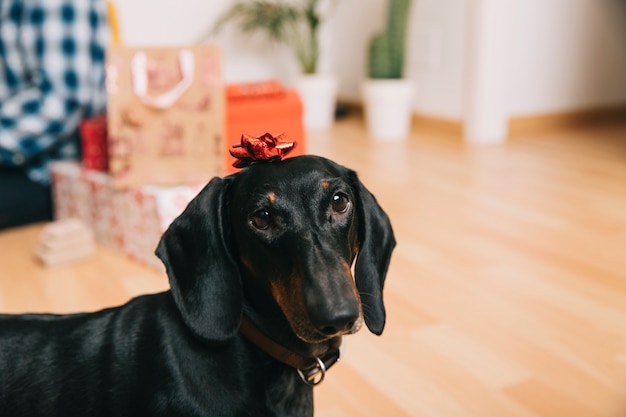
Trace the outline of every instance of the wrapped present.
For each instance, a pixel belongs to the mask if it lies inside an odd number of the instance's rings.
[[[275,137],[283,135],[292,141],[296,141],[298,145],[289,156],[294,156],[306,154],[306,141],[303,123],[303,110],[301,101],[295,90],[287,89],[277,81],[270,80],[256,83],[232,84],[227,86],[226,91],[227,100],[226,107],[226,139],[224,147],[225,166],[230,173],[237,170],[232,166],[236,159],[230,155],[229,150],[233,145],[240,143],[243,135],[258,137],[268,133]]]
[[[111,186],[110,177],[105,173],[88,170],[83,170],[79,164],[71,162],[56,162],[51,167],[53,196],[55,219],[59,220],[71,218],[79,218],[92,229],[96,239],[100,243],[109,247],[124,250],[125,235],[124,230],[125,225],[123,221],[124,213],[118,209],[125,197],[124,192],[116,193]]]
[[[87,190],[90,200],[89,202],[88,217],[83,219],[91,226],[98,242],[108,247],[125,250],[126,231],[125,214],[123,207],[123,202],[126,198],[125,193],[121,192],[117,192],[113,189],[110,176],[106,173],[83,169],[79,170],[78,177],[81,184]]]
[[[82,219],[89,219],[91,216],[91,196],[90,191],[86,183],[82,181],[80,176],[81,168],[77,163],[69,162],[57,162],[52,165],[51,170],[51,174],[53,198],[55,205],[55,217],[58,219],[77,218]]]
[[[131,257],[149,265],[162,268],[161,261],[155,256],[154,252],[162,234],[173,220],[184,210],[187,205],[202,189],[203,185],[195,186],[181,186],[167,187],[145,186],[127,193],[125,198],[119,202],[125,206],[119,208],[125,211],[127,215],[125,229],[125,252]]]
[[[80,125],[80,132],[82,148],[82,165],[84,169],[108,172],[107,125],[107,119],[105,114],[83,120]]]
[[[200,191],[204,184],[167,187],[163,186],[145,186],[124,190],[117,190],[110,175],[100,172],[82,169],[79,164],[70,162],[57,162],[52,165],[52,186],[56,219],[78,218],[91,228],[98,243],[122,252],[143,263],[162,270],[162,264],[154,254],[157,245],[162,234],[173,220],[182,212],[187,205]]]

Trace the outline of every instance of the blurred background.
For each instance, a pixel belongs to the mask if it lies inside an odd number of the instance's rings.
[[[415,81],[416,89],[413,108],[416,113],[461,123],[468,117],[467,106],[480,101],[481,94],[500,94],[506,97],[491,117],[514,118],[584,109],[612,107],[626,103],[626,4],[620,0],[419,0],[411,7],[408,25],[406,75]],[[371,37],[385,25],[387,1],[383,0],[341,0],[335,2],[321,36],[320,72],[334,72],[339,78],[339,98],[359,102],[361,95],[361,80],[366,77],[367,45]],[[213,24],[228,8],[233,1],[178,0],[174,10],[169,0],[136,0],[131,2],[119,2],[120,25],[124,40],[129,45],[181,45],[207,38]],[[256,38],[244,35],[233,26],[209,38],[223,47],[223,74],[227,83],[278,77],[288,85],[299,72],[294,57],[284,48],[268,43],[261,37]],[[494,71],[487,86],[480,81],[480,71]],[[485,33],[489,41],[482,40]]]
[[[626,0],[414,0],[408,12],[404,73],[413,83],[408,134],[390,141],[374,139],[364,125],[363,82],[368,76],[369,41],[386,26],[388,0],[340,0],[319,2],[326,19],[320,30],[321,53],[318,72],[337,76],[338,117],[327,128],[306,130],[306,149],[354,169],[392,219],[398,243],[385,284],[388,323],[380,339],[364,331],[347,339],[347,354],[316,391],[316,415],[323,417],[369,416],[418,417],[626,417]],[[17,280],[0,273],[0,310],[10,312],[40,311],[75,312],[115,305],[139,294],[167,289],[167,279],[159,268],[153,270],[100,246],[92,259],[50,270],[34,263],[31,254],[41,226],[0,233],[0,261]],[[264,36],[245,34],[232,24],[215,33],[212,28],[236,1],[186,0],[136,0],[116,2],[121,37],[125,46],[182,46],[204,41],[221,46],[222,78],[229,84],[277,79],[291,88],[301,74],[297,60],[286,46],[268,42]],[[146,252],[152,259],[153,242],[138,234]],[[143,233],[158,240],[157,226]]]

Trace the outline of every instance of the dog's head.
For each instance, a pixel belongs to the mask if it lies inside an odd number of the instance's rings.
[[[230,177],[213,179],[164,233],[156,252],[165,264],[175,300],[184,320],[194,333],[210,341],[221,342],[231,337],[237,332],[243,305],[242,277],[253,280],[256,286],[272,296],[289,322],[294,333],[305,342],[318,342],[343,334],[357,332],[363,321],[374,334],[381,334],[385,323],[385,311],[382,296],[383,285],[395,241],[389,220],[372,195],[358,179],[354,172],[326,159],[312,156],[303,156],[279,162],[255,164]],[[356,257],[353,279],[351,265]]]

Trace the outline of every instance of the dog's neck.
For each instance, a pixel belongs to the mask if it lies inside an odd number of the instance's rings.
[[[338,360],[342,337],[336,337],[317,343],[305,342],[296,336],[283,312],[271,296],[261,288],[255,286],[251,288],[244,288],[245,303],[240,331],[243,335],[258,347],[274,358],[292,367],[303,371],[319,369],[318,364],[318,357],[323,363],[325,368],[329,368]]]
[[[324,378],[326,371],[336,363],[339,359],[341,351],[341,337],[335,338],[338,342],[338,346],[327,350],[325,354],[314,358],[303,356],[276,342],[260,331],[250,320],[247,316],[243,315],[240,328],[240,332],[250,341],[260,349],[275,359],[297,370],[303,381],[311,385],[316,385],[321,382]]]
[[[341,343],[341,337],[336,337],[317,343],[312,343],[306,342],[297,337],[279,307],[271,308],[266,304],[263,311],[258,311],[246,303],[244,306],[243,316],[248,328],[253,327],[258,332],[277,344],[282,346],[300,356],[312,359],[326,355],[329,351],[338,349]]]

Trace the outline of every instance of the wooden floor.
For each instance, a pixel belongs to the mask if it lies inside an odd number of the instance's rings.
[[[368,140],[360,119],[341,120],[331,132],[309,135],[309,150],[355,169],[392,218],[398,242],[386,284],[387,326],[381,338],[363,332],[348,339],[346,358],[333,369],[316,392],[316,417],[391,417],[414,416],[451,417],[626,417],[626,123],[571,128],[518,136],[501,147],[469,148],[456,136],[416,126],[409,141],[395,144],[376,144]],[[94,259],[72,266],[46,270],[33,262],[30,252],[36,242],[38,226],[0,234],[0,312],[47,311],[64,312],[94,309],[119,303],[134,295],[166,288],[165,277],[101,248]]]

